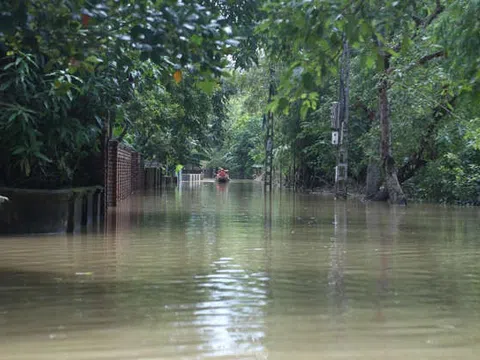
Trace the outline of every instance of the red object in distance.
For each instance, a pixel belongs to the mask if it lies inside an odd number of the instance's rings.
[[[81,19],[82,25],[85,27],[87,27],[90,19],[90,16],[86,14],[82,14]]]

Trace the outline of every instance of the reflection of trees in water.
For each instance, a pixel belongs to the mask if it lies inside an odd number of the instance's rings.
[[[61,333],[63,337],[66,332],[91,329],[103,326],[107,327],[118,320],[114,310],[114,303],[107,294],[112,289],[107,282],[82,282],[74,275],[65,276],[54,272],[20,270],[4,268],[0,270],[0,280],[5,288],[9,289],[8,296],[2,295],[0,301],[0,311],[2,315],[4,324],[9,326],[2,326],[4,336],[23,336],[31,334],[42,334],[46,336],[50,334]]]
[[[391,256],[392,248],[397,236],[400,224],[403,218],[403,212],[399,207],[386,204],[367,204],[366,209],[366,221],[368,236],[372,241],[378,241],[377,262],[379,270],[376,283],[375,303],[376,307],[375,319],[378,321],[385,321],[386,317],[384,309],[392,287],[390,281],[392,268],[391,267]]]
[[[205,300],[196,302],[192,322],[200,331],[205,343],[203,347],[205,352],[210,355],[221,356],[230,356],[254,352],[263,351],[263,339],[265,335],[264,314],[267,299],[265,274],[261,272],[251,272],[232,258],[222,257],[212,262],[210,273],[196,276],[197,288],[204,290]]]
[[[137,230],[144,224],[145,218],[145,208],[149,205],[148,201],[153,197],[146,198],[143,194],[134,194],[118,203],[116,207],[108,209],[104,222],[103,231],[107,237],[111,237],[115,239],[115,243],[114,246],[122,247],[124,252],[129,246],[131,232]]]
[[[264,222],[264,246],[263,250],[264,258],[264,267],[268,280],[271,275],[271,267],[272,245],[272,226],[273,208],[272,210],[273,203],[272,198],[273,196],[271,191],[269,191],[264,193],[264,216],[263,214]],[[266,290],[269,290],[268,285]],[[267,285],[270,283],[267,281]]]
[[[330,245],[329,249],[330,261],[328,275],[328,288],[329,300],[335,314],[343,314],[346,309],[346,301],[344,271],[347,248],[347,219],[346,202],[344,201],[335,200],[334,205],[334,217],[333,221],[334,231],[334,236],[330,238]]]
[[[243,224],[237,210],[249,211],[252,203],[251,191],[243,191],[243,184],[234,184],[233,190],[226,200],[224,192],[220,193],[214,184],[203,189],[202,202],[205,206],[198,223],[192,217],[185,225],[185,231],[189,233],[196,229],[202,231],[203,241],[198,238],[194,239],[201,244],[205,253],[204,266],[194,270],[193,283],[197,293],[192,296],[191,304],[170,304],[171,311],[179,311],[183,308],[191,310],[189,322],[199,338],[197,343],[201,344],[204,355],[219,356],[233,356],[263,352],[264,324],[268,287],[268,274],[264,270],[267,266],[257,250],[245,246],[249,243],[256,244],[255,234],[261,235],[259,222]],[[238,238],[244,234],[245,226],[253,229],[247,238]],[[241,254],[248,250],[249,255]],[[258,206],[254,209],[258,211]]]
[[[267,190],[264,194],[264,213],[263,215],[264,219],[264,223],[265,239],[267,240],[271,240],[272,220],[272,192],[268,191]]]
[[[80,234],[75,236],[47,236],[34,239],[29,238],[20,240],[22,248],[21,261],[10,262],[7,266],[0,268],[0,281],[2,288],[0,299],[0,311],[3,315],[3,320],[9,327],[2,327],[5,335],[9,336],[34,334],[58,336],[62,337],[69,332],[110,326],[121,321],[117,316],[115,309],[116,304],[115,297],[110,295],[115,291],[117,278],[116,267],[116,248],[111,239],[102,235]],[[31,241],[35,241],[35,247],[32,247]]]

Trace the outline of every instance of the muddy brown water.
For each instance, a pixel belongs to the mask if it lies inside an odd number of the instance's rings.
[[[134,196],[121,204],[108,218],[106,231],[87,234],[0,238],[0,358],[4,360],[173,359],[480,359],[480,209],[430,205],[411,205],[407,208],[391,208],[385,204],[363,203],[354,199],[342,202],[323,195],[305,195],[276,191],[270,199],[264,196],[261,185],[253,182],[232,182],[228,184],[202,183]]]

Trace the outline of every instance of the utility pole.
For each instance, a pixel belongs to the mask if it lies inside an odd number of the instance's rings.
[[[273,176],[273,151],[274,129],[274,120],[273,113],[270,109],[267,114],[268,115],[264,115],[264,120],[266,128],[265,147],[266,151],[265,155],[264,188],[266,191],[267,186],[270,191],[272,190]],[[269,87],[268,104],[270,104],[274,95],[275,90],[274,87],[274,73],[272,67],[270,67],[269,72]]]
[[[332,143],[336,148],[337,152],[336,156],[335,179],[335,197],[346,199],[347,195],[348,163],[348,118],[349,82],[350,56],[348,42],[344,37],[343,46],[343,53],[340,62],[340,78],[339,101],[332,104],[332,113],[331,118],[332,122]]]

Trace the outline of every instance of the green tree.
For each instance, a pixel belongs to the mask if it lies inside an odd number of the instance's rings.
[[[148,60],[156,64],[155,70],[166,87],[173,73],[178,78],[196,79],[200,87],[209,90],[226,63],[224,55],[231,52],[226,21],[218,12],[205,11],[205,7],[195,3],[184,4],[174,1],[152,1],[120,2],[111,0],[87,2],[82,0],[70,1],[23,0],[1,2],[0,7],[0,75],[2,82],[0,89],[1,105],[0,128],[2,134],[0,167],[4,176],[3,182],[12,186],[39,186],[54,187],[70,185],[89,180],[81,179],[81,164],[99,149],[101,132],[108,132],[109,127],[120,128],[119,137],[123,139],[134,121],[129,111],[136,112],[132,99],[136,83],[146,72],[142,64]],[[205,137],[206,115],[210,109],[197,106],[207,95],[195,90],[189,93],[186,85],[180,84],[184,91],[179,94],[171,90],[174,102],[192,111],[175,118],[180,121],[170,123],[170,128],[162,130],[171,143],[178,142],[173,147],[180,157],[183,144],[179,140],[187,129],[195,135],[187,143],[193,144],[198,136]],[[152,94],[146,93],[143,100],[150,103],[147,108],[152,109]],[[151,128],[156,124],[138,124],[138,128]],[[149,116],[151,122],[163,116]]]
[[[405,197],[397,177],[397,172],[392,149],[392,124],[389,92],[393,82],[392,74],[398,71],[397,65],[404,65],[402,70],[408,70],[443,57],[450,50],[445,46],[454,42],[444,41],[446,35],[451,36],[455,33],[442,34],[440,30],[436,36],[428,36],[441,22],[444,13],[463,29],[469,28],[467,34],[474,32],[476,19],[474,16],[461,20],[464,7],[475,7],[474,2],[454,2],[432,1],[418,3],[414,1],[390,1],[379,3],[375,1],[333,1],[285,2],[270,1],[264,6],[269,18],[257,27],[259,32],[280,42],[268,48],[268,55],[277,58],[285,54],[290,63],[289,70],[284,74],[281,87],[285,100],[277,100],[284,106],[301,99],[301,114],[305,117],[309,109],[316,109],[318,104],[309,94],[317,91],[317,86],[336,74],[337,61],[342,45],[342,39],[345,35],[360,61],[363,67],[375,69],[374,77],[377,81],[378,116],[380,123],[380,156],[385,178],[385,183],[391,202],[404,203]],[[464,58],[471,64],[475,64],[477,56],[470,48],[469,55]],[[417,50],[418,57],[412,59],[412,49]],[[411,60],[409,65],[401,64],[407,57]],[[456,47],[450,46],[458,51],[464,51]]]

